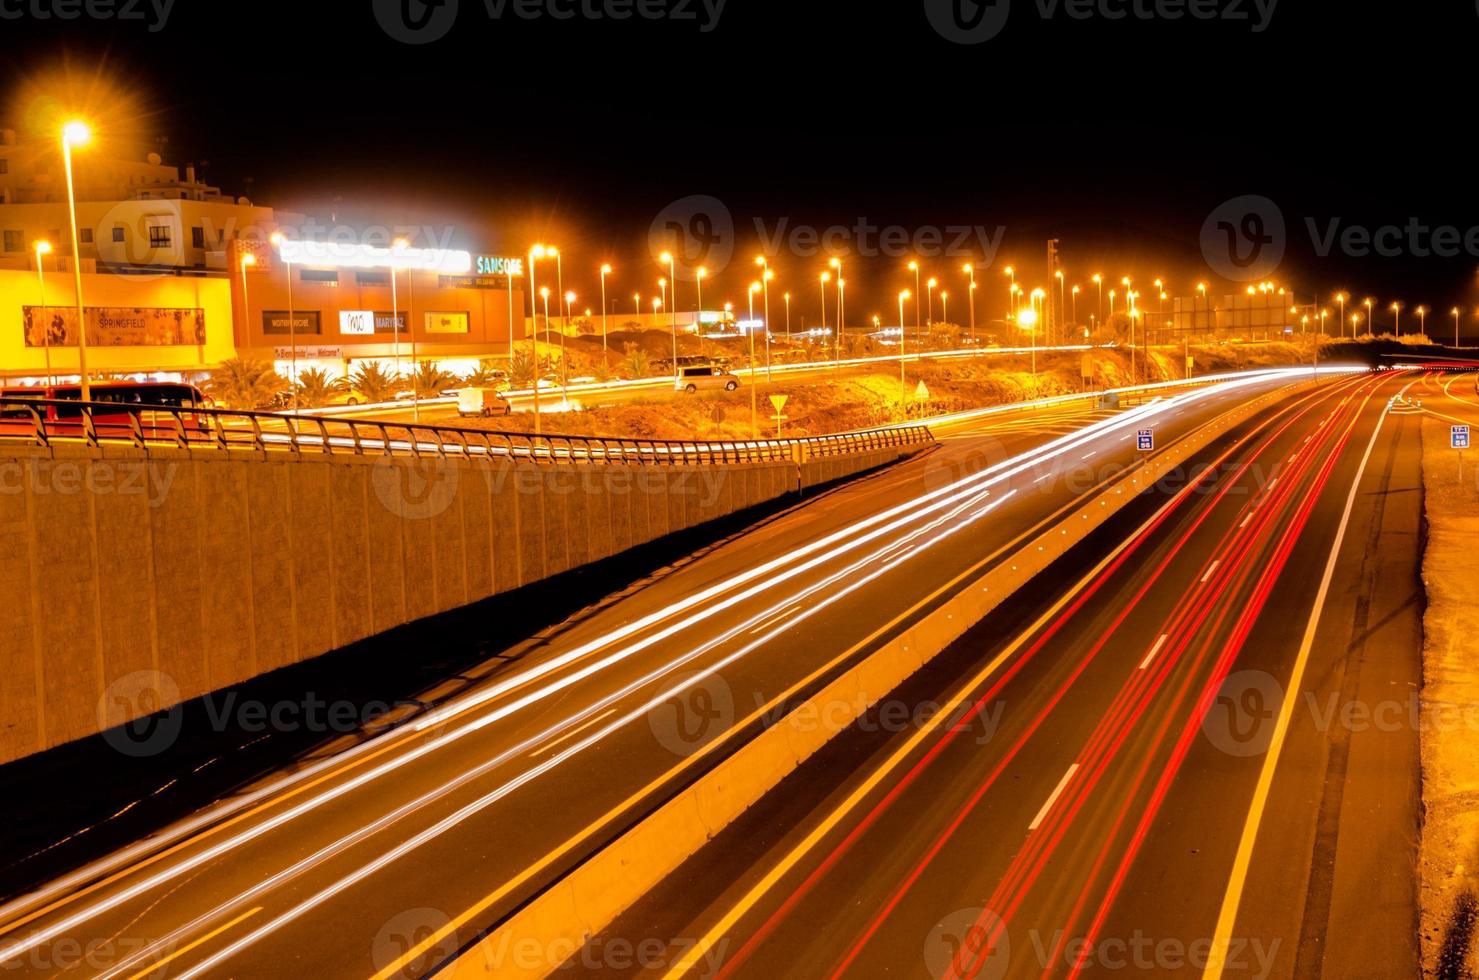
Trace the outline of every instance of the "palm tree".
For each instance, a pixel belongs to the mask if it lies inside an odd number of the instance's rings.
[[[288,388],[288,381],[276,373],[271,364],[262,360],[247,358],[232,358],[222,362],[205,383],[205,392],[217,403],[231,408],[251,410],[271,405],[275,397]]]
[[[411,378],[414,389],[419,398],[430,398],[439,397],[442,390],[446,389],[458,382],[455,376],[439,368],[433,362],[420,362]]]
[[[630,378],[641,378],[648,377],[652,370],[650,357],[646,351],[633,343],[624,344],[625,357],[620,366],[620,370]]]
[[[344,378],[336,376],[331,377],[323,369],[313,368],[300,372],[296,390],[297,403],[303,407],[313,408],[325,406],[348,389],[348,383]]]
[[[488,360],[481,360],[477,369],[464,376],[461,380],[461,384],[465,387],[474,388],[495,388],[501,379],[493,373],[495,369],[492,362]]]
[[[349,387],[367,402],[372,404],[392,401],[397,392],[405,389],[406,385],[401,377],[384,369],[379,362],[367,361],[361,363],[349,379]]]
[[[515,388],[525,389],[533,387],[537,371],[536,369],[535,352],[531,349],[516,349],[510,365],[509,373],[511,385]]]

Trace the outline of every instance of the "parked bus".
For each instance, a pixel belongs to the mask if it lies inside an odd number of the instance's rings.
[[[159,382],[107,381],[90,384],[91,413],[97,435],[127,437],[132,429],[132,419],[136,416],[145,435],[169,435],[177,432],[181,421],[189,429],[200,429],[201,420],[194,410],[205,407],[208,399],[192,384]],[[48,435],[79,436],[84,433],[82,405],[70,406],[66,402],[81,402],[81,384],[65,384],[52,386],[0,388],[0,398],[13,401],[0,402],[0,434],[29,435],[34,431],[35,417],[31,408],[17,404],[12,400],[29,400],[53,402],[39,408]],[[104,405],[118,405],[115,411]]]

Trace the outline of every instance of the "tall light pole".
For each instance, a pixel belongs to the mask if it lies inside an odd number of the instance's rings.
[[[673,254],[665,251],[660,257],[660,261],[668,266],[669,278],[674,286],[669,311],[673,345],[673,361],[675,376],[678,370],[677,321],[677,308],[678,304],[677,295],[676,260]],[[668,305],[668,298],[664,288],[664,305]]]
[[[254,254],[248,252],[241,255],[239,263],[243,297],[243,315],[244,321],[250,321],[250,305],[246,269],[256,264],[256,258]],[[83,380],[84,392],[87,392],[85,374]],[[82,399],[87,400],[88,396],[84,394]]]
[[[555,258],[557,266],[557,280],[556,287],[559,293],[564,293],[563,280],[563,257],[561,252],[558,248],[550,247],[548,251],[551,256]],[[562,323],[562,331],[568,327],[568,323]],[[548,318],[546,318],[546,327],[549,328]]]
[[[538,348],[539,338],[538,309],[536,305],[536,296],[541,294],[537,286],[537,261],[553,252],[542,244],[536,244],[531,249],[529,255],[529,293],[531,317],[533,324],[531,374],[533,382],[533,401],[535,420],[535,436],[541,435],[542,421],[540,399],[540,358]],[[511,347],[510,354],[510,367],[512,368],[513,351]],[[547,306],[546,301],[546,326],[548,325]],[[542,294],[547,296],[548,290],[544,289]]]
[[[1420,335],[1425,335],[1425,320],[1427,309],[1424,305],[1419,305],[1416,309],[1420,322]]]
[[[1077,299],[1080,293],[1080,286],[1076,285],[1071,288],[1071,326],[1077,326],[1077,315],[1076,311],[1077,305]]]
[[[905,360],[905,350],[904,303],[912,296],[907,289],[899,292],[898,297],[899,323],[899,335],[900,357],[899,361],[901,392],[901,415],[906,395]]]
[[[80,248],[72,160],[72,147],[85,145],[90,141],[91,133],[87,125],[79,121],[71,121],[62,128],[61,143],[67,189],[74,275],[78,337],[78,360],[80,379],[80,395],[82,401],[91,401],[91,391],[87,363],[87,342],[80,259]]]
[[[398,379],[404,379],[404,373],[401,366],[400,337],[397,288],[396,265],[392,254],[390,266],[390,275],[392,295],[392,322],[394,334],[393,346],[395,370]],[[372,330],[373,328],[373,312],[372,314]],[[412,386],[414,394],[414,380]]]
[[[909,269],[915,273],[916,285],[913,295],[915,299],[916,315],[916,334],[922,336],[923,326],[921,306],[917,298],[922,292],[921,283],[921,274],[918,262],[911,260],[908,265]],[[901,318],[901,348],[904,343],[903,324]]]
[[[1451,309],[1451,314],[1454,318],[1454,346],[1456,350],[1459,346],[1460,309],[1456,306]]]
[[[1031,334],[1031,372],[1035,377],[1037,372],[1036,361],[1036,336],[1037,314],[1034,308],[1030,307],[1019,311],[1016,317],[1016,322],[1020,328],[1028,330]]]
[[[1370,336],[1374,328],[1373,307],[1375,300],[1368,297],[1362,302],[1366,309],[1366,315],[1367,332]]]
[[[819,276],[819,280],[821,299],[821,325],[824,330],[827,325],[827,303],[828,285],[831,279],[831,273],[824,271]]]
[[[948,313],[948,290],[941,290],[942,308],[942,316],[941,321],[942,325],[948,325],[950,323]]]
[[[1037,372],[1035,359],[1037,344],[1037,325],[1042,325],[1045,319],[1045,305],[1046,293],[1042,288],[1037,288],[1032,291],[1030,298],[1035,307],[1034,328],[1032,332],[1033,350],[1033,374]]]
[[[769,295],[769,284],[774,276],[768,265],[768,261],[763,255],[756,257],[755,264],[762,268],[761,280],[764,304],[764,320],[766,336],[766,373],[767,383],[771,382],[771,341]]]
[[[46,293],[44,281],[43,256],[52,252],[52,245],[46,240],[37,240],[34,244],[35,256],[41,305],[40,310],[46,376],[48,386],[54,386],[55,382],[52,371],[49,347],[49,324],[47,320],[47,312]]]
[[[1066,304],[1066,282],[1063,270],[1059,269],[1054,272],[1058,288],[1057,303],[1053,320],[1062,321],[1062,309]],[[1058,343],[1065,343],[1067,331],[1060,322]]]
[[[413,410],[413,420],[419,423],[419,391],[417,383],[419,369],[417,333],[415,329],[414,308],[414,267],[407,266],[408,288],[408,308],[406,320],[408,332],[410,336],[412,365],[411,387]],[[399,251],[403,251],[409,247],[409,243],[404,238],[395,240],[393,247]],[[399,318],[397,314],[394,318],[397,329],[399,328]],[[394,265],[392,265],[392,275],[394,283]]]
[[[602,335],[603,365],[608,351],[609,318],[608,314],[606,281],[612,270],[612,266],[608,264],[603,264],[600,269],[600,279],[602,314]]]
[[[1402,307],[1401,302],[1393,302],[1390,307],[1395,314],[1395,336],[1400,339],[1400,314]]]
[[[754,339],[755,326],[754,305],[755,294],[763,288],[759,282],[752,282],[748,289],[749,318],[748,323],[749,346],[750,350],[749,359],[749,381],[752,422],[752,439],[758,439],[757,387],[756,378],[756,357]]]
[[[783,299],[785,311],[785,317],[786,327],[788,335],[791,333],[791,293],[787,291],[783,293]]]
[[[702,291],[703,281],[707,275],[707,268],[701,265],[696,271],[697,307],[694,326],[698,345],[699,355],[703,354],[703,343],[702,324],[703,306]]]
[[[568,361],[566,353],[566,331],[562,329],[561,340],[561,369],[562,395],[568,402]],[[571,308],[577,297],[573,291],[568,291],[563,294],[564,306],[564,318],[567,326],[571,318]]]
[[[837,328],[834,359],[840,361],[840,351],[841,337],[845,324],[844,285],[844,270],[840,258],[833,256],[829,262],[829,266],[835,271],[837,284]]]
[[[926,323],[932,327],[934,323],[933,316],[933,301],[934,291],[938,284],[937,278],[931,277],[926,284],[926,289],[928,312]]]
[[[1104,323],[1104,310],[1103,279],[1102,275],[1096,273],[1091,278],[1098,290],[1098,296],[1096,310],[1100,323]]]
[[[634,304],[634,316],[641,317],[641,296],[640,292],[634,292],[633,296]]]
[[[541,299],[546,329],[546,340],[548,343],[548,333],[550,320],[548,299],[551,291],[547,286],[541,288],[539,294]],[[536,358],[534,385],[537,393],[542,383],[542,375]],[[566,396],[562,389],[562,397]]]
[[[662,303],[654,305],[654,317],[656,321],[659,309],[669,308],[668,295],[668,278],[660,277],[658,281],[660,292],[659,296],[653,299],[660,299]],[[679,374],[676,323],[670,321],[672,346],[672,365],[675,377]],[[676,292],[676,284],[674,284],[674,292]],[[676,306],[676,301],[671,305]]]
[[[287,287],[289,323],[290,363],[292,411],[296,412],[299,407],[297,358],[291,263],[288,259],[282,258],[287,272]],[[270,243],[277,248],[281,257],[284,238],[281,232],[274,231],[269,238]]]
[[[1346,321],[1346,304],[1347,296],[1343,291],[1336,294],[1335,299],[1339,306],[1340,314],[1340,319],[1339,323],[1340,329],[1340,336],[1343,340]]]
[[[968,292],[969,316],[969,329],[972,347],[976,346],[975,300],[976,284],[974,273],[974,264],[968,262],[962,267],[969,279]]]

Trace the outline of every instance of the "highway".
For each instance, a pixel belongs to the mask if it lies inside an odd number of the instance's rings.
[[[890,699],[905,724],[883,725],[887,707],[832,743],[577,955],[580,972],[620,976],[998,977],[1140,974],[1179,976],[1411,976],[1416,970],[1417,691],[1421,642],[1419,415],[1387,406],[1416,380],[1408,374],[1353,378],[1286,402],[1236,430],[1205,454],[1214,465],[1197,486],[1146,500],[1121,528],[1015,609],[994,613]],[[649,955],[635,967],[630,952],[645,943]]]
[[[1271,406],[1310,374],[1260,375],[1162,398],[1123,412],[1099,414],[1081,404],[964,425],[936,452],[815,498],[510,651],[507,664],[477,686],[381,737],[274,779],[0,908],[0,963],[21,976],[409,975],[429,971],[724,756],[781,705],[820,686],[955,586],[1008,557],[1016,544],[1051,524],[1079,498],[1143,462],[1133,440],[1136,429],[1154,426],[1162,447],[1256,398]],[[703,725],[689,726],[662,707],[701,687],[707,695]],[[1318,404],[1356,397],[1356,381],[1328,378]],[[1014,800],[1039,805],[1036,781]],[[1180,644],[1164,661],[1181,664]],[[1304,482],[1289,475],[1285,495]],[[1221,574],[1249,567],[1241,558]]]

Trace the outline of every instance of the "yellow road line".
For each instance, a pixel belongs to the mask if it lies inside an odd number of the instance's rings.
[[[198,938],[142,970],[131,975],[127,980],[140,980],[160,970],[175,959],[196,948],[262,910],[260,906],[253,908]]]
[[[1364,474],[1390,409],[1390,405],[1383,408],[1349,491],[1342,517],[1288,683],[1271,742],[1266,752],[1222,902],[1203,980],[1220,980],[1224,973],[1225,963],[1251,864],[1252,856],[1281,753],[1296,706],[1317,631]],[[1372,395],[1368,395],[1363,407],[1370,402]],[[1359,412],[1351,425],[1359,421]]]

